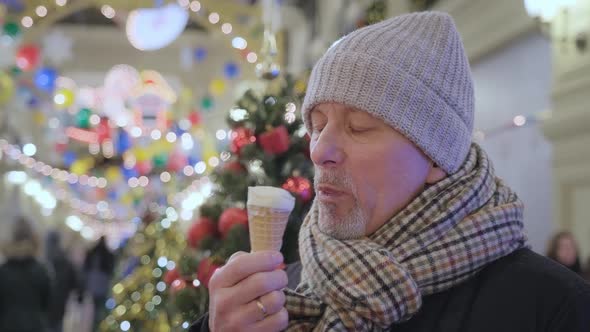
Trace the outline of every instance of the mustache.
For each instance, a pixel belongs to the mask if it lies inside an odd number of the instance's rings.
[[[316,169],[314,176],[314,186],[316,187],[322,184],[329,185],[354,193],[356,192],[350,176],[346,175],[345,173],[334,171],[323,171]]]

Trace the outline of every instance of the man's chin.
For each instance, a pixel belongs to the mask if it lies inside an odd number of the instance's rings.
[[[349,220],[345,220],[348,218],[337,218],[332,216],[328,218],[324,218],[320,217],[318,221],[318,225],[321,232],[333,238],[340,240],[345,240],[356,239],[361,238],[365,236],[365,225],[358,222],[353,222]]]

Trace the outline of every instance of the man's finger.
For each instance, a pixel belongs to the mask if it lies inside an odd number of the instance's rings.
[[[272,271],[278,268],[283,261],[283,257],[281,253],[276,251],[262,251],[254,253],[241,254],[234,257],[212,277],[211,283],[213,284],[212,287],[231,287],[240,281],[258,272],[263,272]]]

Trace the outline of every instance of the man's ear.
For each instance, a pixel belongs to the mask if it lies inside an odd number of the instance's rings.
[[[447,173],[435,163],[433,163],[435,162],[431,163],[430,169],[426,179],[426,184],[431,185],[432,185],[438,182],[447,177]]]

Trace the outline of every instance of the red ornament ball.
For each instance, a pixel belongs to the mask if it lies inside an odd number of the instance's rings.
[[[198,247],[198,246],[203,239],[209,236],[214,236],[216,231],[216,226],[212,220],[205,217],[201,217],[190,226],[187,237],[187,241],[190,247],[194,248]]]
[[[151,161],[149,160],[145,160],[143,161],[137,162],[135,167],[138,173],[143,176],[146,175],[147,175],[151,172],[153,167]]]
[[[226,236],[230,229],[236,225],[243,225],[248,227],[248,215],[246,209],[236,208],[229,208],[222,213],[219,219],[218,229],[223,238]]]
[[[178,270],[178,269],[175,268],[175,269],[167,271],[163,279],[164,281],[167,285],[171,285],[175,280],[180,279],[180,274]]]
[[[197,277],[201,284],[208,288],[209,282],[212,276],[217,269],[221,267],[220,265],[214,264],[210,258],[206,258],[202,260],[201,261],[198,266]]]
[[[288,179],[282,186],[282,188],[292,193],[301,199],[305,203],[309,202],[313,197],[313,190],[310,181],[306,178],[299,176],[295,176]]]
[[[188,118],[192,125],[195,126],[201,123],[201,115],[199,112],[195,111],[194,111],[189,114]]]
[[[174,294],[186,288],[187,287],[187,283],[184,280],[180,279],[175,279],[171,284],[171,293]]]
[[[242,173],[246,171],[246,169],[240,162],[236,161],[232,161],[227,163],[224,165],[224,170],[232,172],[238,174]]]
[[[290,141],[289,135],[287,129],[284,125],[282,125],[260,135],[259,140],[261,146],[266,153],[272,155],[277,155],[285,152],[289,149]]]
[[[230,149],[232,153],[239,154],[242,148],[247,145],[255,142],[256,138],[253,134],[252,130],[247,128],[241,127],[235,129],[232,133],[232,140],[230,144]]]
[[[23,46],[17,51],[16,58],[16,64],[18,68],[24,71],[28,71],[34,69],[38,65],[40,57],[40,53],[39,49],[36,45],[28,44]]]

